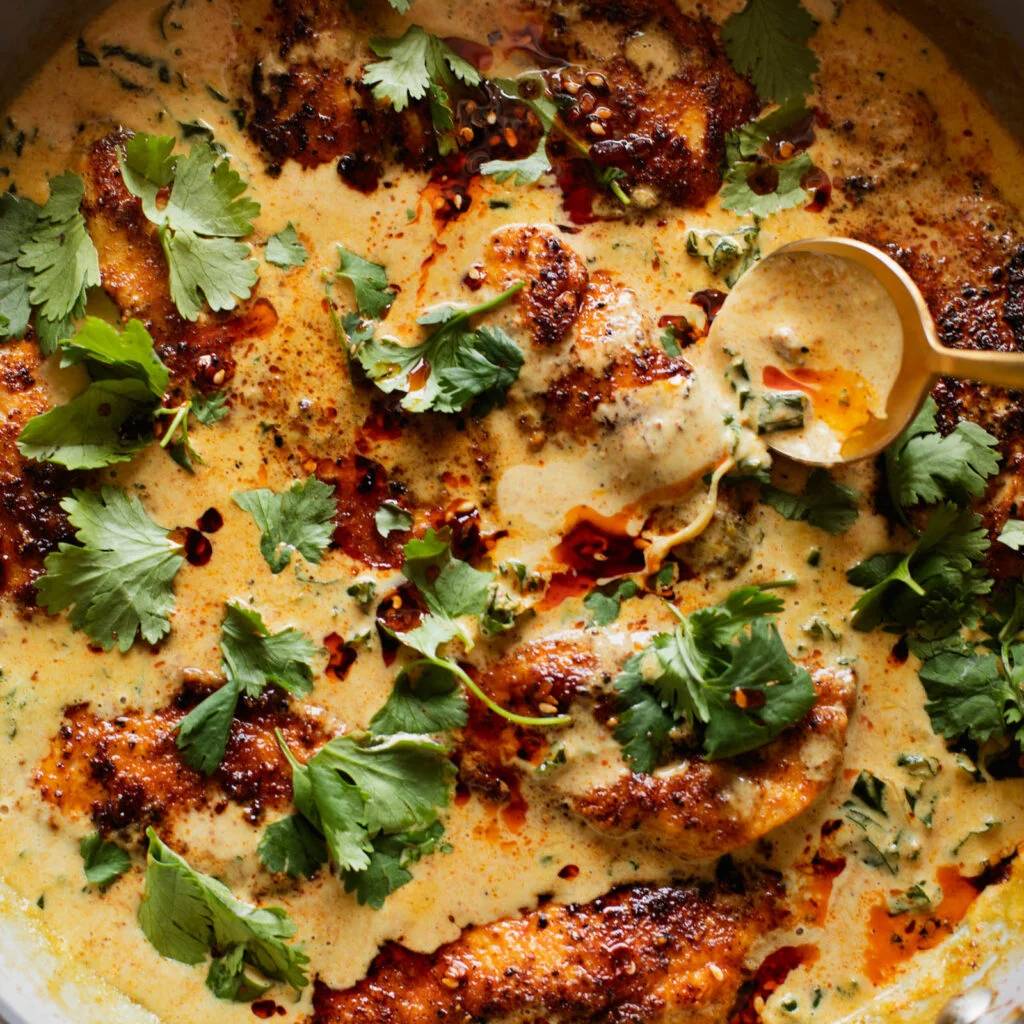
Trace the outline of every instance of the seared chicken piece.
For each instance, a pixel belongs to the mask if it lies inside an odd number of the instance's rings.
[[[64,720],[34,778],[43,798],[70,816],[88,813],[102,832],[134,824],[165,823],[178,811],[203,806],[220,796],[245,806],[251,820],[257,820],[266,806],[286,806],[291,799],[291,771],[275,740],[274,729],[281,729],[295,755],[305,760],[326,740],[321,722],[307,710],[303,713],[288,710],[288,702],[279,691],[269,690],[259,699],[242,698],[237,709],[223,761],[209,780],[185,764],[175,742],[178,723],[205,693],[185,689],[171,704],[149,713],[132,707],[109,719],[99,718],[85,703],[66,708]]]
[[[21,456],[16,447],[17,436],[31,417],[45,411],[50,404],[49,390],[40,378],[40,355],[34,341],[28,340],[0,345],[0,594],[11,594],[21,601],[31,603],[34,598],[33,580],[42,572],[43,559],[61,542],[72,540],[73,534],[60,502],[69,492],[77,476],[54,464],[38,463]]]
[[[698,756],[682,759],[649,775],[630,772],[624,763],[620,779],[582,791],[566,788],[561,795],[573,810],[599,830],[615,833],[639,831],[664,848],[687,857],[703,859],[721,855],[756,840],[806,811],[830,786],[841,765],[847,727],[856,687],[851,671],[819,669],[813,676],[819,700],[803,720],[760,749],[730,760],[710,762]],[[599,653],[597,641],[591,635],[550,639],[523,645],[486,670],[479,682],[502,705],[525,714],[541,714],[541,706],[565,711],[582,695],[600,699],[602,687],[631,652],[630,646],[617,645],[613,654]],[[474,713],[459,748],[463,780],[493,798],[506,797],[518,772],[515,759],[544,748],[544,741],[530,730],[507,728],[497,730],[490,712]],[[561,786],[557,773],[548,784]],[[588,713],[580,706],[574,714]]]
[[[847,727],[855,690],[851,671],[845,670],[818,670],[813,677],[819,700],[803,721],[764,747],[735,759],[711,762],[695,757],[649,775],[633,773],[610,786],[597,788],[571,801],[575,810],[598,829],[615,833],[641,830],[672,851],[693,858],[712,858],[758,839],[803,813],[829,788],[841,767]]]
[[[526,915],[466,929],[459,938],[427,956],[392,944],[376,957],[365,978],[347,991],[316,984],[312,1024],[461,1024],[483,1020],[496,1024],[542,1020],[551,1024],[613,1024],[694,1024],[724,1021],[747,974],[745,959],[754,940],[781,922],[780,893],[772,877],[760,876],[742,893],[719,886],[627,886],[585,905],[550,905]]]

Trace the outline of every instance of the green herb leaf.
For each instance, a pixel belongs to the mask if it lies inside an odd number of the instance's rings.
[[[309,562],[318,565],[333,536],[333,521],[336,511],[333,486],[324,484],[313,476],[294,484],[287,491],[276,493],[268,489],[260,489],[234,494],[233,499],[237,505],[252,516],[261,533],[260,549],[273,574],[280,573],[290,563],[293,552],[297,551]]]
[[[856,491],[835,481],[825,469],[817,468],[810,473],[801,494],[792,494],[768,484],[761,487],[761,500],[781,514],[784,518],[795,521],[804,521],[833,535],[843,533],[853,525],[858,515],[857,504],[859,496]]]
[[[407,532],[413,527],[413,516],[394,501],[388,500],[382,503],[375,514],[374,520],[377,531],[382,537],[386,538],[393,532]]]
[[[271,987],[270,983],[257,981],[248,974],[244,960],[245,946],[238,945],[233,947],[228,953],[211,961],[206,981],[207,986],[216,997],[220,999],[241,1002],[250,1002],[260,997]]]
[[[376,909],[382,909],[387,896],[413,879],[407,867],[437,849],[443,836],[443,828],[439,821],[429,828],[413,833],[405,833],[394,836],[381,835],[374,839],[368,866],[360,872],[346,872],[344,878],[346,891],[355,893],[359,904],[367,904]]]
[[[401,672],[387,701],[374,715],[370,722],[370,731],[376,735],[399,733],[420,734],[436,734],[463,727],[468,719],[467,701],[458,680],[443,667],[429,663],[412,667]]]
[[[703,259],[712,273],[723,276],[728,287],[733,287],[738,280],[761,256],[759,242],[760,224],[741,226],[730,234],[710,229],[691,229],[686,235],[686,250],[689,255]]]
[[[459,81],[468,86],[477,86],[481,78],[476,69],[442,41],[416,25],[411,25],[399,39],[371,38],[370,46],[383,60],[370,64],[365,68],[363,81],[371,87],[376,100],[390,102],[396,111],[401,112],[414,100],[427,99],[440,154],[444,155],[454,150],[452,103],[452,93]]]
[[[22,454],[37,461],[54,462],[75,470],[100,468],[129,460],[152,440],[153,401],[148,387],[137,379],[96,381],[68,403],[31,418],[18,436],[17,447]]]
[[[495,159],[484,162],[480,167],[480,173],[494,177],[497,182],[504,183],[514,178],[514,184],[521,186],[533,184],[551,170],[552,166],[547,154],[547,138],[545,134],[540,140],[535,150],[528,156],[516,159]]]
[[[647,649],[629,661],[614,684],[620,695],[620,714],[629,716],[624,726],[622,719],[615,733],[636,771],[639,765],[651,765],[664,750],[667,737],[666,720],[701,734],[702,751],[710,759],[731,757],[766,744],[805,716],[815,702],[815,691],[808,672],[790,659],[774,624],[766,616],[781,609],[782,601],[762,587],[753,586],[736,589],[720,604],[682,616],[675,631],[657,635]],[[639,692],[645,688],[655,701]],[[667,715],[658,715],[655,702]]]
[[[395,298],[395,293],[389,284],[384,266],[373,263],[338,245],[339,267],[335,275],[349,281],[353,286],[357,309],[361,317],[378,321],[388,312]]]
[[[963,620],[975,607],[977,598],[991,591],[992,583],[980,565],[990,543],[977,515],[951,505],[941,505],[933,511],[925,529],[910,552],[878,554],[860,563],[847,573],[848,582],[867,590],[854,605],[853,626],[858,630],[869,631],[879,626],[896,631],[918,630],[927,636],[942,636],[955,631]]]
[[[1024,521],[1016,519],[1008,519],[1005,523],[997,539],[999,542],[1016,551],[1020,551],[1024,545]]]
[[[999,454],[995,451],[998,441],[976,424],[962,420],[948,436],[942,436],[937,429],[937,405],[929,396],[913,421],[886,452],[885,462],[889,489],[895,504],[905,508],[920,502],[929,503],[946,500],[962,503],[983,493],[988,479],[999,470]]]
[[[808,44],[818,25],[799,0],[748,0],[743,10],[729,17],[722,26],[722,37],[726,52],[736,70],[750,78],[763,101],[781,103],[795,96],[803,96],[813,88],[813,77],[818,68],[818,59]]]
[[[99,493],[75,491],[61,503],[76,531],[77,546],[63,543],[45,559],[45,574],[36,582],[40,605],[52,614],[71,606],[70,619],[73,629],[83,629],[91,639],[108,650],[117,645],[123,652],[128,650],[139,633],[147,643],[155,644],[170,630],[169,616],[175,606],[171,583],[184,561],[179,544],[169,538],[168,531],[151,521],[137,497],[107,485]]]
[[[107,888],[131,867],[131,859],[127,852],[115,843],[104,840],[99,833],[93,833],[80,841],[79,848],[83,861],[83,868],[86,879],[89,884],[103,890]]]
[[[388,893],[410,879],[404,866],[433,849],[442,834],[437,812],[449,802],[454,769],[445,747],[426,737],[399,734],[373,737],[338,736],[303,765],[284,748],[292,765],[295,806],[309,824],[324,837],[330,858],[343,875],[347,890],[356,890],[360,900],[379,908]],[[259,849],[267,866],[313,861],[279,825],[272,843],[265,838]]]
[[[293,814],[269,825],[265,830],[258,846],[258,853],[264,865],[271,871],[284,873],[293,878],[312,877],[327,861],[327,849],[322,835],[300,814]]]
[[[28,292],[32,305],[38,308],[40,316],[50,321],[61,321],[80,308],[87,288],[100,285],[98,256],[79,209],[84,192],[83,182],[77,175],[66,173],[50,180],[50,197],[42,209],[29,239],[23,242],[17,262],[19,267],[33,273]]]
[[[223,153],[207,142],[196,143],[187,156],[172,156],[173,139],[139,133],[127,145],[120,163],[125,186],[140,199],[146,217],[156,225],[169,268],[171,296],[183,318],[195,321],[202,310],[202,297],[214,311],[232,310],[240,299],[248,299],[257,278],[257,262],[249,258],[249,246],[235,240],[252,233],[252,219],[259,214],[260,205],[243,194],[247,187]],[[170,191],[165,205],[157,205],[157,193],[170,183]]]
[[[117,379],[136,379],[146,384],[153,400],[161,399],[169,384],[169,371],[156,354],[152,337],[140,321],[133,319],[119,332],[107,322],[96,317],[88,317],[72,338],[62,341],[60,345],[61,367],[85,363],[93,379],[111,377]]]
[[[190,400],[192,414],[200,424],[207,426],[215,424],[225,418],[229,411],[227,404],[228,397],[227,392],[219,391],[207,394],[199,393],[193,394]]]
[[[597,626],[607,626],[618,619],[622,601],[626,600],[635,596],[639,593],[639,588],[633,580],[622,580],[605,588],[591,591],[583,600],[583,604],[590,614],[590,625]]]
[[[227,682],[188,713],[180,723],[176,742],[187,764],[206,775],[213,774],[222,761],[230,733],[231,722],[240,696],[258,697],[268,684],[273,683],[295,696],[306,696],[312,689],[312,660],[318,649],[304,634],[293,628],[272,634],[257,611],[235,603],[227,603],[221,630],[222,669]]]
[[[309,254],[305,247],[299,239],[294,226],[290,221],[283,230],[269,237],[266,248],[266,260],[276,266],[284,268],[302,267],[306,264]]]
[[[236,899],[227,887],[212,877],[197,871],[161,841],[153,829],[148,829],[149,847],[144,895],[139,911],[139,923],[146,937],[161,955],[188,964],[199,964],[210,952],[227,950],[230,956],[239,947],[241,961],[267,978],[284,982],[301,992],[308,980],[304,969],[309,959],[299,949],[285,942],[294,935],[295,926],[280,908],[258,908]],[[225,965],[207,980],[220,994],[229,990],[222,978],[237,975],[238,969]]]
[[[722,207],[738,214],[749,214],[759,218],[764,218],[787,209],[807,203],[810,195],[801,183],[814,166],[807,153],[800,153],[787,160],[771,164],[771,174],[777,178],[771,191],[755,191],[750,182],[754,174],[762,171],[763,165],[752,161],[741,161],[730,164],[724,177],[720,198]]]
[[[516,380],[523,362],[523,353],[504,331],[496,327],[468,328],[468,320],[496,308],[522,289],[521,283],[476,307],[458,310],[450,306],[440,307],[418,319],[421,325],[439,325],[420,345],[404,346],[388,340],[377,340],[371,337],[353,346],[353,355],[382,392],[405,391],[401,406],[412,412],[435,411],[449,413],[460,412],[470,407],[474,414],[483,415],[502,401],[507,391]],[[424,366],[430,371],[425,381],[411,379],[414,371],[419,375]]]

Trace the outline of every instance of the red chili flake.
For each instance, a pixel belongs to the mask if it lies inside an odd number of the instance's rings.
[[[197,521],[197,528],[204,533],[214,533],[220,530],[223,525],[223,518],[220,512],[214,507],[210,507],[201,515]]]
[[[186,559],[192,566],[204,566],[210,561],[213,551],[213,544],[205,535],[194,529],[188,527],[185,532],[185,540],[184,544]]]
[[[558,875],[561,879],[572,880],[579,876],[580,870],[578,866],[574,864],[567,864],[559,870]]]

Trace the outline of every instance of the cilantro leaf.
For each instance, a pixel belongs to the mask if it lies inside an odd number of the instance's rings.
[[[488,605],[492,574],[480,571],[452,555],[448,537],[430,528],[423,537],[410,540],[404,547],[403,573],[416,586],[429,612],[415,629],[396,635],[402,642],[429,657],[437,656],[437,647],[459,635],[468,645],[470,638],[458,621],[462,616],[483,614]]]
[[[583,600],[583,604],[590,614],[590,625],[597,626],[605,626],[610,624],[618,618],[622,602],[637,595],[639,591],[637,584],[631,580],[623,580],[603,589],[596,589],[590,592]]]
[[[8,193],[0,197],[0,337],[21,337],[25,332],[35,309],[35,330],[42,354],[49,355],[57,343],[71,333],[72,321],[83,315],[87,288],[99,284],[98,256],[86,230],[79,208],[84,188],[78,176],[68,173],[50,180],[50,198],[43,207]]]
[[[676,723],[674,717],[663,705],[648,685],[643,669],[643,662],[650,657],[645,651],[632,656],[624,665],[613,684],[617,693],[618,721],[613,734],[623,749],[623,755],[634,772],[650,774],[664,758],[668,751],[670,734]]]
[[[45,559],[45,574],[36,582],[40,605],[52,614],[71,606],[70,622],[74,629],[83,629],[91,639],[108,650],[116,645],[126,652],[140,633],[144,641],[153,645],[170,631],[169,615],[175,607],[171,584],[183,561],[181,545],[169,538],[168,531],[151,521],[137,497],[107,485],[98,492],[75,491],[61,503],[76,531],[77,545],[63,543]]]
[[[498,183],[504,183],[514,178],[514,184],[521,186],[534,184],[545,174],[553,169],[547,154],[547,136],[543,135],[539,141],[535,150],[528,156],[516,159],[494,159],[484,162],[480,167],[480,173],[493,177]]]
[[[353,286],[357,309],[361,316],[368,319],[379,320],[387,313],[395,299],[395,293],[389,284],[384,266],[373,263],[338,245],[339,265],[335,275],[348,280]]]
[[[215,424],[227,416],[229,411],[227,405],[228,397],[227,392],[219,391],[207,394],[199,393],[193,394],[190,400],[191,412],[199,423],[206,426]]]
[[[342,735],[329,742],[304,765],[297,761],[278,738],[292,766],[294,803],[307,824],[323,837],[331,860],[342,873],[347,890],[355,890],[360,900],[379,908],[387,894],[410,879],[405,866],[435,847],[442,831],[438,817],[439,809],[449,803],[454,769],[445,746],[422,736],[396,734],[366,737]],[[290,835],[291,827],[277,823],[274,835],[259,844],[264,863],[274,871],[291,865],[296,872],[312,865],[320,851],[307,842],[307,838]]]
[[[309,258],[309,253],[299,239],[294,225],[289,221],[286,227],[269,238],[266,247],[266,260],[276,266],[283,268],[303,267]]]
[[[284,873],[293,878],[312,877],[327,861],[327,849],[322,835],[300,814],[293,814],[269,825],[265,830],[258,846],[258,852],[262,862],[270,871]]]
[[[60,341],[61,366],[84,364],[94,383],[68,403],[29,419],[18,438],[18,446],[23,455],[41,461],[57,462],[72,469],[99,468],[129,459],[153,439],[153,420],[159,400],[168,384],[170,374],[155,353],[151,336],[140,322],[132,319],[121,333],[105,322],[90,316],[72,338]]]
[[[1006,732],[1006,706],[1020,702],[1019,692],[1015,692],[1001,672],[997,656],[990,653],[978,654],[966,646],[943,652],[924,661],[918,673],[928,698],[925,708],[937,733],[951,739],[963,736],[980,743]]]
[[[383,60],[367,65],[362,80],[371,87],[374,97],[380,102],[390,102],[396,111],[402,112],[413,100],[427,98],[439,151],[443,155],[454,151],[452,95],[459,82],[471,87],[480,84],[480,75],[472,65],[461,57],[439,38],[426,32],[418,25],[411,25],[399,39],[371,38],[370,47]]]
[[[741,161],[730,164],[724,177],[720,196],[722,208],[741,214],[750,214],[762,218],[808,202],[808,192],[801,183],[814,166],[808,154],[800,153],[790,159],[768,165],[750,161]],[[773,187],[766,191],[761,188],[757,190],[751,185],[754,175],[770,174]]]
[[[318,648],[297,629],[288,629],[272,634],[257,611],[235,603],[227,603],[221,630],[222,669],[227,682],[188,713],[180,722],[176,743],[186,763],[206,775],[213,774],[222,761],[230,733],[231,722],[240,696],[258,697],[270,682],[297,696],[306,696],[312,689],[312,660]]]
[[[961,503],[983,493],[988,479],[999,470],[999,456],[996,451],[997,439],[971,421],[961,421],[950,435],[943,436],[937,432],[937,405],[930,396],[909,426],[886,451],[885,460],[888,484],[894,503],[902,508],[921,502],[926,503],[949,500]]]
[[[66,173],[50,180],[50,197],[41,210],[31,237],[21,245],[18,266],[33,273],[30,288],[30,301],[48,321],[60,321],[78,308],[87,288],[100,284],[98,256],[79,209],[84,192],[83,182],[77,175]]]
[[[83,860],[83,870],[88,883],[102,890],[107,888],[131,867],[131,860],[129,854],[115,843],[104,840],[99,833],[93,833],[80,840],[79,850]]]
[[[223,956],[213,958],[209,968],[206,983],[211,992],[219,999],[241,1002],[250,1002],[260,997],[271,987],[270,983],[258,981],[249,975],[244,959],[245,951],[244,946],[235,946]]]
[[[1024,545],[1024,521],[1016,519],[1008,519],[1003,526],[997,539],[999,542],[1016,551],[1020,551]]]
[[[279,573],[290,563],[293,552],[297,551],[309,562],[318,565],[333,536],[333,520],[336,510],[333,486],[325,484],[313,476],[297,482],[280,494],[267,489],[257,489],[232,495],[236,504],[251,515],[261,533],[260,549],[273,574]]]
[[[60,463],[70,469],[94,469],[129,460],[152,440],[152,414],[154,406],[148,386],[135,379],[95,381],[82,393],[67,403],[31,418],[18,435],[17,448],[24,456],[40,461]]]
[[[248,299],[257,278],[257,262],[250,257],[249,246],[236,240],[252,233],[252,219],[259,214],[260,204],[243,195],[247,186],[224,155],[206,141],[193,145],[188,156],[172,156],[174,142],[167,137],[138,133],[126,146],[119,163],[125,185],[141,202],[146,217],[158,227],[160,240],[168,263],[171,295],[181,315],[194,322],[202,310],[202,297],[215,312],[234,309],[239,299]],[[157,204],[158,191],[170,184],[170,191],[163,207]]]
[[[761,500],[787,519],[795,521],[804,521],[833,535],[843,533],[852,526],[858,516],[857,505],[858,495],[856,491],[835,481],[825,469],[817,468],[809,475],[801,494],[793,494],[770,485],[763,485],[761,489]]]
[[[347,872],[344,877],[346,891],[355,893],[358,901],[362,905],[368,904],[375,909],[381,909],[388,895],[413,879],[408,866],[436,850],[443,836],[443,828],[439,821],[429,828],[411,833],[405,833],[393,836],[381,835],[374,839],[367,867],[359,872]]]
[[[410,411],[460,412],[471,406],[475,414],[482,415],[501,402],[518,375],[523,362],[523,353],[509,336],[498,327],[471,329],[467,326],[471,318],[495,308],[521,290],[523,284],[517,284],[502,294],[477,306],[460,310],[442,307],[421,317],[419,324],[439,326],[420,345],[404,346],[388,340],[377,340],[371,337],[353,346],[353,355],[382,392],[405,391],[401,406]],[[426,380],[413,379],[414,370],[418,379],[424,366],[430,370]]]
[[[134,378],[146,384],[153,399],[161,399],[168,386],[169,372],[155,351],[152,337],[140,321],[131,319],[120,333],[103,319],[88,316],[73,338],[60,342],[61,367],[86,363],[92,377]]]
[[[738,280],[761,256],[759,244],[760,224],[742,226],[729,234],[711,229],[690,229],[686,237],[686,250],[689,255],[703,259],[712,273],[723,276],[728,287],[733,287]]]
[[[849,570],[847,576],[850,583],[866,590],[854,605],[852,624],[858,630],[869,631],[877,627],[900,631],[915,629],[929,636],[941,636],[954,631],[972,610],[978,597],[990,592],[992,584],[979,564],[988,550],[988,538],[977,515],[948,504],[937,507],[932,513],[924,531],[911,550],[905,554],[897,552],[872,556]]]
[[[816,22],[799,0],[748,0],[744,8],[727,19],[722,27],[722,39],[728,56],[736,70],[750,78],[763,101],[781,103],[795,96],[803,96],[813,88],[813,77],[818,68],[818,59],[808,44],[817,27]]]
[[[723,603],[682,616],[674,632],[656,635],[646,650],[631,658],[615,681],[621,717],[615,733],[634,770],[649,770],[665,752],[670,728],[681,725],[699,735],[703,755],[710,759],[736,756],[770,742],[785,729],[802,719],[814,704],[816,694],[808,672],[789,658],[775,624],[764,616],[781,609],[781,601],[762,587],[750,586],[733,591]]]
[[[228,888],[211,876],[200,873],[161,841],[150,827],[145,888],[138,916],[143,933],[161,955],[188,964],[199,964],[211,953],[232,954],[267,978],[284,982],[301,992],[308,980],[304,970],[309,957],[285,941],[295,934],[295,926],[280,908],[258,908],[238,900]],[[217,995],[225,995],[224,975],[237,977],[240,969],[223,966],[211,972],[207,982]],[[245,997],[235,988],[232,996]]]
[[[227,238],[204,238],[182,229],[172,233],[165,231],[160,235],[170,272],[170,290],[173,301],[184,318],[195,322],[202,310],[202,297],[214,312],[234,309],[238,299],[248,299],[257,278],[257,262],[248,258],[250,250],[246,244]]]
[[[393,532],[407,532],[413,527],[413,516],[394,501],[388,500],[380,505],[375,514],[374,520],[377,531],[382,537],[386,538]]]
[[[373,716],[368,727],[375,736],[395,733],[434,734],[464,727],[468,719],[468,710],[465,696],[455,677],[443,667],[430,663],[404,670],[400,673],[386,702]]]

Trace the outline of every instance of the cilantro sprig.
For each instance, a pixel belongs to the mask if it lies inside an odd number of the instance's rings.
[[[79,851],[83,861],[83,870],[87,883],[103,891],[131,868],[131,859],[128,853],[117,844],[103,839],[99,833],[94,833],[82,838],[79,845]]]
[[[28,199],[7,193],[0,197],[0,339],[21,337],[32,322],[43,355],[51,354],[59,341],[69,336],[74,321],[84,315],[87,289],[100,284],[98,256],[79,208],[85,191],[82,180],[71,172],[50,179],[50,195],[43,207]]]
[[[858,518],[858,495],[856,491],[834,480],[826,470],[817,468],[810,473],[801,492],[795,494],[768,484],[761,486],[761,500],[787,519],[795,521],[804,521],[831,534],[836,535],[847,531]]]
[[[497,296],[471,307],[440,306],[419,317],[418,324],[435,328],[421,344],[406,347],[387,339],[376,339],[371,333],[358,336],[348,333],[351,353],[372,381],[384,392],[403,391],[402,407],[411,412],[433,411],[447,413],[470,411],[475,415],[483,415],[502,402],[508,390],[517,379],[524,360],[522,351],[505,331],[495,326],[470,327],[470,321],[503,305],[525,286],[525,282],[518,282]]]
[[[389,283],[384,266],[365,259],[340,245],[338,246],[339,266],[334,276],[346,280],[352,285],[357,310],[361,318],[372,320],[380,320],[385,316],[395,299],[395,291]]]
[[[70,607],[71,627],[84,630],[91,640],[108,650],[116,646],[125,653],[139,634],[146,643],[156,644],[170,631],[169,617],[175,606],[172,581],[184,562],[181,545],[169,537],[169,531],[150,520],[137,496],[107,485],[97,493],[77,490],[60,503],[76,532],[76,544],[63,543],[44,560],[45,574],[36,582],[39,604],[52,614]]]
[[[363,78],[379,102],[389,102],[398,113],[414,101],[426,98],[440,154],[445,155],[455,150],[453,103],[460,84],[472,88],[481,82],[479,72],[438,37],[427,32],[418,25],[411,25],[399,39],[375,37],[370,40],[371,49],[383,60],[366,65]]]
[[[984,492],[988,479],[998,471],[1000,459],[996,449],[997,439],[973,422],[962,420],[948,436],[940,434],[937,427],[937,406],[933,398],[928,397],[913,420],[884,454],[887,485],[894,505],[900,512],[919,503],[928,504],[942,500],[951,500],[961,503]]]
[[[813,77],[818,68],[818,59],[808,44],[817,28],[817,23],[799,0],[748,0],[744,8],[726,20],[722,27],[722,39],[733,66],[752,81],[762,101],[781,103],[792,98],[805,96],[813,88]]]
[[[263,488],[233,494],[233,501],[252,517],[261,534],[260,550],[273,574],[277,574],[285,569],[296,551],[312,564],[318,564],[331,541],[337,508],[333,488],[313,476],[303,481],[297,481],[288,489],[279,493]]]
[[[265,255],[268,262],[280,268],[287,269],[304,266],[310,255],[299,238],[296,229],[290,221],[286,227],[268,238]]]
[[[408,672],[418,673],[438,668],[459,682],[491,711],[513,723],[527,727],[559,726],[571,721],[566,715],[535,717],[520,715],[502,707],[451,657],[444,656],[439,650],[456,639],[469,650],[473,645],[473,638],[466,621],[476,619],[482,629],[486,629],[486,619],[495,602],[496,587],[493,573],[478,570],[452,555],[448,535],[429,529],[423,537],[411,540],[404,547],[403,573],[416,588],[427,610],[416,627],[404,632],[392,631],[392,635],[404,645],[423,656],[406,667]]]
[[[224,155],[206,141],[193,145],[188,155],[173,155],[174,138],[140,133],[128,141],[120,158],[121,174],[128,190],[140,200],[145,217],[156,225],[169,270],[171,296],[181,316],[195,322],[203,309],[203,298],[213,311],[234,310],[239,300],[248,299],[257,278],[257,266],[248,245],[238,240],[253,232],[253,219],[261,212],[259,203],[243,195],[247,186]],[[165,202],[161,198],[165,189],[169,189]]]
[[[670,605],[679,622],[674,631],[658,634],[645,649],[630,658],[614,681],[620,717],[614,733],[633,771],[649,773],[666,757],[675,736],[685,735],[708,759],[732,757],[764,745],[804,717],[815,702],[815,691],[809,673],[790,659],[771,616],[782,610],[784,602],[763,585],[737,588],[722,603],[684,615]]]
[[[284,982],[300,993],[308,981],[305,969],[309,959],[299,948],[286,942],[295,935],[295,926],[283,910],[275,907],[259,908],[240,901],[220,881],[193,868],[150,828],[145,888],[137,919],[144,934],[161,955],[194,966],[212,956],[206,984],[218,998],[249,1002],[266,992],[272,980]]]
[[[160,403],[169,383],[169,371],[156,354],[151,336],[140,321],[131,319],[120,333],[103,319],[88,317],[72,337],[61,340],[57,347],[63,368],[82,364],[91,380],[83,391],[68,402],[29,419],[16,441],[20,452],[31,459],[58,463],[72,469],[96,469],[129,460],[154,440],[156,420],[170,418],[159,444],[190,473],[202,459],[191,444],[188,428],[190,414],[210,424],[227,412],[211,407],[212,398],[196,394],[175,408],[165,408]]]
[[[791,125],[810,116],[801,99],[794,99],[755,121],[750,122],[729,133],[726,138],[726,168],[720,197],[723,208],[739,214],[750,214],[757,218],[764,218],[786,209],[806,203],[810,195],[802,183],[814,165],[807,153],[801,152],[783,160],[776,159],[776,154],[767,151],[772,138],[783,133]]]
[[[222,659],[221,668],[227,682],[201,702],[184,717],[178,727],[176,743],[186,763],[207,776],[215,772],[223,759],[238,701],[243,696],[258,697],[271,682],[295,696],[306,696],[312,689],[312,659],[318,649],[304,634],[292,627],[272,634],[258,611],[232,601],[226,605],[220,640]]]
[[[259,847],[261,859],[270,870],[286,872],[294,877],[313,874],[328,858],[342,876],[347,891],[354,891],[359,901],[379,909],[389,894],[412,879],[407,866],[436,849],[444,832],[438,814],[450,801],[455,769],[443,744],[427,737],[400,733],[386,736],[342,735],[331,740],[304,764],[294,757],[279,732],[277,739],[292,767],[294,802],[297,814],[268,826]]]

